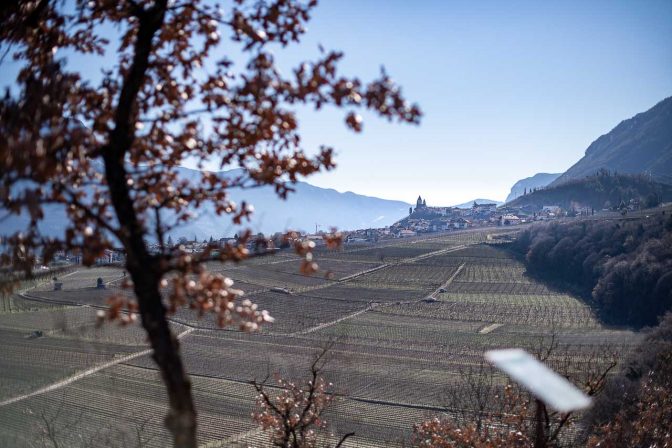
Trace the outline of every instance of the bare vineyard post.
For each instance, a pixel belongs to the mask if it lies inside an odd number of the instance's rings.
[[[536,406],[536,424],[535,439],[534,448],[546,448],[546,440],[544,428],[544,418],[543,407],[544,405],[541,400],[537,399],[535,400]]]

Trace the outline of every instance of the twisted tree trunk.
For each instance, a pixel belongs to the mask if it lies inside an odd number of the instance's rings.
[[[159,367],[168,394],[170,409],[165,423],[172,434],[175,448],[196,448],[196,413],[192,398],[190,381],[185,371],[179,352],[179,344],[176,337],[170,330],[160,292],[161,271],[158,260],[149,253],[143,239],[144,233],[139,223],[131,200],[126,182],[126,174],[123,163],[105,156],[106,176],[113,204],[124,235],[123,242],[127,255],[126,267],[132,279],[142,321],[142,325],[147,332],[153,351],[153,357]]]
[[[129,189],[125,158],[135,139],[134,115],[137,108],[137,96],[145,81],[153,39],[162,26],[166,8],[166,0],[157,1],[150,9],[138,9],[137,14],[140,23],[134,48],[133,60],[122,86],[114,119],[114,129],[110,132],[109,143],[101,150],[105,165],[105,174],[112,204],[116,213],[121,231],[121,240],[127,255],[126,266],[134,285],[134,290],[138,303],[142,324],[148,335],[153,352],[153,357],[159,368],[166,387],[169,401],[169,412],[166,418],[166,426],[172,434],[175,448],[196,448],[196,413],[191,392],[191,384],[180,357],[178,340],[170,330],[160,291],[160,281],[163,274],[157,258],[151,255],[144,241],[145,230],[139,221]]]

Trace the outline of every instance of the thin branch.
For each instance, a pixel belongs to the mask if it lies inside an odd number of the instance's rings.
[[[105,149],[114,155],[117,160],[121,163],[125,154],[130,148],[135,138],[134,126],[131,125],[133,116],[136,112],[138,94],[145,81],[148,68],[153,38],[163,23],[167,0],[159,0],[152,7],[146,10],[134,2],[130,2],[134,13],[140,20],[140,24],[137,35],[132,63],[122,86],[114,118],[114,127],[110,133],[109,143]]]
[[[85,213],[86,216],[93,220],[99,225],[109,231],[118,238],[120,238],[119,229],[113,227],[109,222],[105,220],[98,214],[92,212],[89,207],[80,202],[77,198],[76,194],[70,190],[66,186],[65,191],[70,195],[70,199],[69,203]]]
[[[176,114],[170,114],[170,120],[176,120],[183,119],[191,116],[198,115],[206,113],[212,113],[213,111],[212,107],[206,107],[202,108],[196,109],[181,112]],[[144,123],[151,123],[164,120],[164,116],[160,115],[155,117],[148,117],[140,118],[136,121]]]
[[[569,413],[564,414],[558,425],[552,435],[549,437],[548,441],[552,442],[552,441],[556,440],[559,434],[569,419],[572,414],[572,412],[567,412]]]
[[[7,55],[11,49],[12,48],[12,44],[11,43],[7,45],[7,49],[5,50],[0,58],[0,65],[2,65]]]
[[[161,223],[160,211],[159,207],[154,207],[155,217],[155,229],[161,252],[163,255],[165,252],[164,236],[163,229]]]
[[[346,440],[350,437],[355,435],[355,433],[353,432],[349,432],[351,433],[348,433],[343,436],[335,447],[336,448],[340,448]]]
[[[282,415],[282,411],[280,411],[280,409],[276,407],[265,391],[262,384],[257,383],[255,379],[254,381],[253,379],[252,384],[261,396],[265,403],[267,405],[275,412],[279,415]]]

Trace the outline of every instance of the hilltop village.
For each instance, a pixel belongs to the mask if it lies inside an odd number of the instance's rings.
[[[473,203],[472,207],[468,208],[428,206],[425,198],[418,196],[415,207],[409,207],[409,215],[388,227],[380,229],[367,229],[350,232],[346,240],[349,243],[371,241],[377,241],[382,239],[410,237],[425,233],[442,232],[479,227],[491,227],[515,225],[535,221],[555,219],[568,214],[558,206],[544,206],[541,210],[533,211],[518,207],[500,206],[494,203]]]

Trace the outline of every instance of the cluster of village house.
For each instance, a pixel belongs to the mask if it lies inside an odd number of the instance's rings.
[[[507,206],[498,207],[495,203],[479,203],[474,202],[471,208],[441,207],[433,207],[427,206],[426,200],[419,196],[415,207],[410,207],[408,216],[389,227],[378,229],[369,229],[359,230],[349,233],[346,242],[354,242],[375,241],[383,239],[409,237],[424,233],[441,232],[478,227],[515,225],[533,221],[553,219],[566,214],[559,206],[545,206],[539,211],[528,211],[524,209]]]
[[[440,207],[427,206],[426,201],[419,196],[415,207],[409,208],[409,215],[391,226],[380,228],[372,228],[343,232],[345,244],[369,242],[414,236],[425,233],[440,232],[478,227],[515,225],[532,221],[553,219],[567,214],[559,206],[544,206],[541,211],[529,212],[523,209],[504,206],[499,207],[493,203],[474,203],[471,208]],[[236,237],[203,240],[199,241],[194,235],[193,239],[181,238],[175,242],[170,237],[166,244],[170,247],[178,246],[187,253],[198,253],[213,245],[237,244]],[[122,250],[107,250],[96,260],[97,264],[111,264],[124,262],[126,258]],[[55,261],[75,263],[81,263],[81,256],[61,251],[56,254]],[[314,241],[317,246],[324,244],[323,232],[303,233],[297,237]],[[257,250],[257,239],[253,238],[247,244],[251,251]],[[159,252],[159,244],[150,244],[150,251]],[[269,237],[273,240],[278,240],[282,234],[278,233]]]
[[[563,217],[587,216],[594,215],[596,210],[590,207],[576,203],[572,204],[571,209],[566,210],[557,205],[545,205],[540,209],[533,205],[518,207],[507,205],[499,206],[494,203],[475,203],[469,208],[445,207],[433,207],[427,206],[426,200],[419,196],[414,207],[409,207],[409,215],[391,226],[382,228],[373,228],[357,230],[347,233],[345,243],[353,243],[374,242],[387,239],[410,237],[422,234],[480,227],[510,226],[538,221],[554,220]],[[639,200],[633,199],[628,202],[623,202],[615,207],[605,206],[602,211],[619,211],[623,214],[628,211],[641,210]]]

